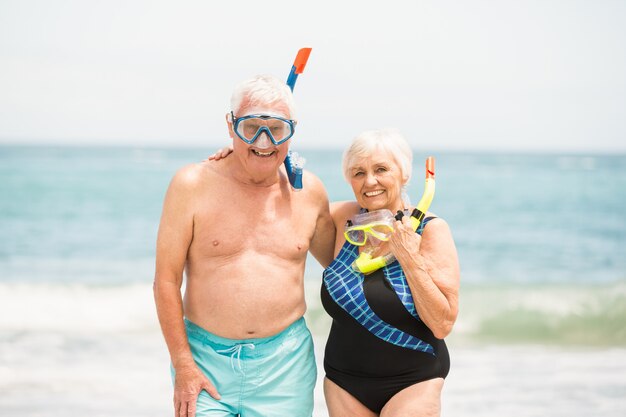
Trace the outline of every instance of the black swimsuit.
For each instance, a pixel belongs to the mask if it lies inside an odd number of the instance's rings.
[[[422,381],[440,377],[445,379],[449,370],[449,357],[445,342],[434,337],[431,330],[419,319],[404,275],[397,261],[367,276],[351,270],[350,264],[358,257],[358,248],[346,242],[335,259],[324,272],[321,293],[323,306],[333,320],[325,351],[324,366],[327,377],[373,411],[379,413],[390,398],[403,389]],[[425,220],[418,233],[422,231],[424,225],[434,217]]]

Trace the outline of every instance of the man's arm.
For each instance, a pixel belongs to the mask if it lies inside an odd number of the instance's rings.
[[[312,188],[313,197],[316,204],[319,204],[319,210],[314,233],[310,246],[310,252],[325,269],[332,261],[334,257],[335,226],[330,213],[328,197],[321,181],[317,177],[308,174],[309,180],[305,186]]]
[[[156,268],[154,284],[154,294],[158,317],[176,375],[174,398],[176,415],[195,416],[195,405],[199,392],[204,389],[215,398],[219,398],[219,394],[197,367],[190,350],[183,320],[183,306],[181,292],[183,273],[189,247],[193,238],[193,191],[199,175],[200,166],[194,165],[181,169],[172,180],[165,197],[157,241],[156,258]]]

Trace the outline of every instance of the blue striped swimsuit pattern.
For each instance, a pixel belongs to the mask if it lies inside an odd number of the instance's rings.
[[[366,300],[363,288],[364,274],[354,271],[351,265],[359,254],[357,246],[353,245],[346,241],[335,259],[324,272],[323,279],[329,293],[336,303],[359,323],[375,336],[389,343],[402,347],[435,355],[433,346],[416,337],[396,328],[382,320],[371,308]],[[415,307],[408,283],[400,265],[397,260],[383,268],[384,275],[409,313],[418,320],[420,319]],[[429,217],[423,221],[417,233],[421,235],[424,227],[433,217]]]

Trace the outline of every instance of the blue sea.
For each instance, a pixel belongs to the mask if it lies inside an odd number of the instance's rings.
[[[626,155],[458,153],[416,149],[409,194],[416,203],[423,189],[423,164],[427,155],[435,155],[437,188],[431,210],[450,223],[461,261],[461,313],[449,343],[453,366],[444,391],[443,416],[577,416],[590,415],[621,416],[626,406],[626,379],[626,350]],[[158,329],[151,292],[156,237],[163,198],[172,175],[183,165],[205,159],[214,149],[6,146],[0,146],[0,415],[53,416],[87,414],[99,416],[171,415],[171,391],[168,373],[168,355]],[[332,201],[352,199],[352,194],[341,173],[341,150],[297,150],[307,159],[306,168],[322,178]],[[315,337],[320,362],[329,322],[318,299],[321,269],[311,257],[306,270],[307,319]],[[319,383],[316,392],[316,417],[326,415]]]

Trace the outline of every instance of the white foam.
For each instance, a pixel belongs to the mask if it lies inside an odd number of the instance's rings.
[[[169,415],[172,411],[167,349],[158,329],[151,283],[104,287],[1,283],[0,288],[0,385],[0,414],[20,414],[28,417],[77,415],[138,416]],[[615,417],[623,415],[626,385],[622,376],[626,369],[625,350],[621,348],[595,349],[532,346],[486,345],[471,347],[455,344],[453,340],[449,345],[452,359],[452,368],[444,390],[443,403],[444,415],[469,416],[492,416],[511,415],[526,417],[548,414],[558,416],[601,415]],[[327,416],[322,390],[323,372],[322,362],[326,331],[314,330],[319,382],[315,390],[315,417]],[[326,329],[329,319],[322,312],[319,302],[319,280],[305,282],[310,315],[319,315],[314,327]],[[528,303],[543,304],[533,291],[516,294]],[[569,293],[555,287],[544,294],[549,301],[559,295],[568,299]],[[502,305],[515,297],[516,291],[510,290]],[[484,291],[477,290],[471,294],[480,301]],[[626,286],[615,286],[610,291],[626,291]],[[494,299],[504,294],[495,290],[489,296]],[[490,304],[489,297],[482,303]],[[99,332],[108,332],[105,338]]]
[[[6,283],[0,283],[0,331],[59,331],[63,332],[122,331],[158,330],[158,324],[151,283],[104,287],[86,286],[77,284],[65,285]]]

